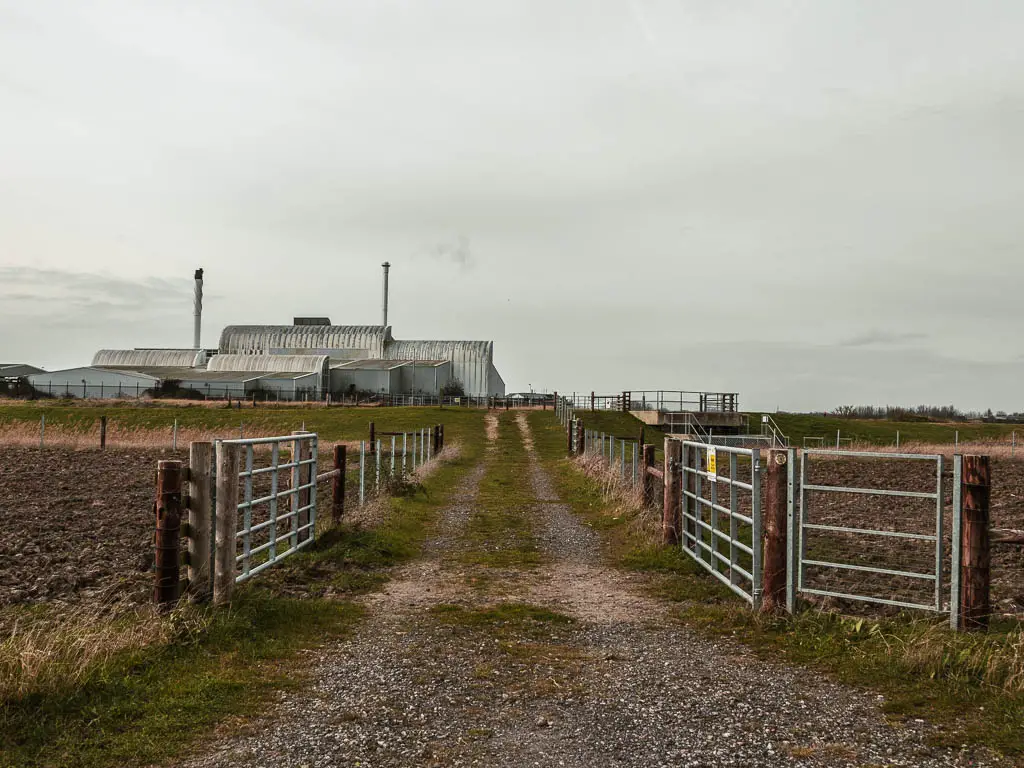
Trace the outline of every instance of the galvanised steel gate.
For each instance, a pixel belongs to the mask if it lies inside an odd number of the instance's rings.
[[[944,513],[943,472],[945,459],[941,455],[893,454],[893,453],[800,449],[798,501],[794,492],[794,461],[789,461],[789,538],[787,608],[794,612],[797,593],[943,612],[943,565],[944,565],[943,513]],[[839,478],[856,474],[850,470],[850,460],[886,462],[904,484],[911,481],[913,463],[922,463],[934,468],[926,472],[917,472],[919,484],[928,484],[930,476],[933,490],[908,490],[904,488],[871,487],[810,482],[815,468],[827,469],[831,461],[834,475]],[[843,583],[850,585],[836,590],[808,585],[808,567],[815,569],[818,574],[840,571],[859,575]],[[913,563],[912,541],[934,547],[934,564],[930,570],[910,570],[909,567],[882,567],[882,565]],[[877,592],[899,590],[905,582],[931,582],[931,589],[923,593],[921,599],[882,597]],[[871,504],[843,507],[838,497],[872,497]],[[808,556],[808,537],[818,535],[815,552]],[[917,531],[908,530],[916,512],[922,519]],[[954,505],[955,534],[959,533],[959,504]],[[954,595],[957,596],[957,568],[952,568]],[[883,504],[883,499],[897,499],[901,501],[890,508]],[[925,516],[929,504],[934,510],[933,524]],[[958,540],[952,543],[955,557],[958,549]],[[834,519],[839,524],[827,524],[824,519]],[[924,603],[923,594],[931,594],[931,599]],[[864,594],[870,586],[877,594]],[[847,561],[860,558],[860,563]]]
[[[238,572],[235,578],[236,583],[244,581],[313,543],[316,529],[318,436],[310,432],[291,436],[218,441],[226,444],[239,446],[244,454],[244,469],[238,474],[243,488],[238,506],[238,529],[235,535],[241,551],[236,557]],[[263,459],[270,460],[265,466],[256,466]]]
[[[700,565],[756,609],[760,607],[762,591],[761,453],[759,449],[747,449],[682,441],[681,546]]]

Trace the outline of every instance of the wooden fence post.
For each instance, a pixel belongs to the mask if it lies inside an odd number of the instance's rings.
[[[576,419],[576,453],[581,456],[585,453],[585,426],[582,419]]]
[[[216,485],[216,523],[213,588],[213,601],[215,605],[224,605],[230,602],[235,582],[235,576],[237,541],[237,520],[239,489],[240,446],[218,442],[216,449],[217,480]]]
[[[370,450],[369,448],[370,455],[375,455],[376,451],[376,436],[375,423],[371,421],[369,424],[369,440]]]
[[[595,411],[595,395],[594,391],[592,391],[590,397],[590,409],[592,412]]]
[[[987,629],[991,612],[990,601],[990,536],[989,532],[991,477],[989,456],[963,456],[962,501],[963,514],[961,540],[961,620],[966,630]]]
[[[643,505],[646,507],[654,507],[656,503],[656,486],[655,479],[647,470],[654,467],[655,459],[655,446],[643,444],[642,449]]]
[[[665,546],[678,546],[680,540],[679,523],[681,515],[681,483],[682,469],[681,462],[682,454],[680,441],[666,436],[664,446],[664,489],[665,487],[663,514],[662,541]]]
[[[188,483],[188,547],[187,571],[190,595],[205,600],[211,594],[211,544],[213,536],[212,479],[213,455],[213,444],[209,442],[192,442],[190,448]]]
[[[440,438],[439,445],[439,451],[443,451],[445,443],[445,437],[444,424],[439,424],[439,434]]]
[[[339,444],[334,446],[333,457],[333,468],[340,472],[332,481],[332,524],[338,524],[342,521],[344,513],[345,481],[346,483],[345,472],[347,464],[347,449],[345,445]]]
[[[105,450],[107,439],[107,416],[103,414],[100,418],[100,448]]]
[[[154,601],[163,609],[169,609],[177,601],[180,577],[180,538],[182,499],[181,487],[182,477],[182,463],[175,460],[163,460],[158,462],[155,509],[156,516],[155,555],[155,578]]]
[[[763,506],[764,541],[762,571],[762,600],[761,611],[768,613],[780,611],[785,608],[787,567],[787,505],[788,499],[787,452],[783,450],[768,450],[767,455],[767,472],[765,502]],[[753,542],[757,547],[760,542]]]

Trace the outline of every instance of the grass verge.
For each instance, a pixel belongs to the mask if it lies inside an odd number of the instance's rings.
[[[791,617],[759,617],[679,550],[666,550],[657,545],[656,527],[644,521],[644,512],[607,501],[600,481],[582,474],[565,455],[564,430],[550,414],[531,414],[530,420],[539,455],[555,481],[560,495],[589,525],[602,532],[609,560],[618,566],[651,574],[650,587],[657,596],[678,604],[678,616],[704,632],[734,638],[754,647],[766,659],[804,664],[826,671],[842,682],[877,691],[885,696],[883,710],[894,719],[923,717],[944,728],[936,742],[949,746],[968,744],[989,748],[1019,759],[1024,753],[1024,637],[1019,626],[994,627],[987,635],[954,634],[939,622],[906,616],[878,621],[810,611]]]
[[[529,459],[513,414],[507,412],[500,414],[498,437],[485,460],[485,473],[481,482],[474,511],[463,534],[467,547],[458,557],[465,564],[504,568],[532,567],[540,563],[542,558],[532,531],[530,509],[534,499],[529,478]]]

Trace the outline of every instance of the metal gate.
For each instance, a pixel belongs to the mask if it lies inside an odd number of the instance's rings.
[[[791,613],[795,610],[797,593],[943,612],[944,523],[944,456],[804,449],[799,451],[800,459],[798,493],[794,494],[796,468],[791,457],[789,464],[788,569],[787,606]],[[896,473],[905,487],[916,462],[934,467],[917,472],[923,489],[932,477],[933,490],[912,490],[878,486],[826,484],[809,481],[816,466],[827,467],[826,461],[814,462],[815,457],[834,462],[850,460],[883,462],[900,467]],[[899,599],[866,593],[869,587],[898,591],[894,584],[930,582],[931,599]],[[851,587],[840,590],[808,585],[808,567],[822,574],[838,571],[857,575]],[[927,548],[914,554],[912,541],[934,546],[934,565],[928,570],[881,566],[871,561],[913,566],[913,554],[927,561]],[[839,498],[871,497],[871,503],[845,511]],[[843,515],[869,521],[858,525],[847,520],[837,520],[845,524],[826,523],[827,513],[837,518]],[[917,531],[910,530],[915,505],[907,500],[916,500],[921,523]],[[817,554],[808,555],[808,538],[818,535],[822,544],[816,546]],[[833,464],[833,476],[843,478],[842,465]],[[887,510],[884,499],[900,499],[900,503]],[[840,555],[861,559],[860,563],[840,560]],[[927,517],[928,505],[933,505],[933,523]],[[954,510],[954,528],[958,522],[958,505]],[[830,513],[831,507],[840,507],[844,512]]]
[[[241,486],[238,507],[238,526],[235,536],[241,551],[236,557],[236,583],[244,581],[313,543],[315,539],[317,495],[318,436],[310,432],[291,436],[217,441],[224,444],[239,446],[243,452],[244,469],[238,475]],[[287,509],[280,507],[283,500]]]
[[[683,441],[682,446],[681,547],[700,565],[756,609],[760,607],[762,592],[761,450]],[[749,468],[749,483],[739,476]]]

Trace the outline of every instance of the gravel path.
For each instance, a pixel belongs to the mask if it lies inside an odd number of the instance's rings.
[[[531,457],[530,478],[536,501],[531,511],[533,531],[548,564],[519,572],[502,584],[505,600],[545,607],[570,618],[558,621],[493,622],[483,625],[454,621],[436,606],[455,604],[468,611],[494,607],[494,593],[467,587],[467,572],[485,567],[464,565],[450,555],[461,547],[459,531],[469,520],[490,455],[465,480],[421,560],[403,569],[385,591],[369,598],[370,617],[353,639],[319,653],[310,687],[282,695],[277,709],[245,732],[223,738],[192,766],[582,766],[932,766],[992,764],[978,758],[926,746],[931,727],[920,721],[894,728],[884,721],[875,695],[837,685],[801,668],[766,664],[737,643],[697,636],[670,618],[663,605],[644,595],[641,578],[601,566],[599,535],[580,523],[559,500],[549,477],[534,455],[525,418],[517,424]],[[516,428],[506,416],[502,429]]]

